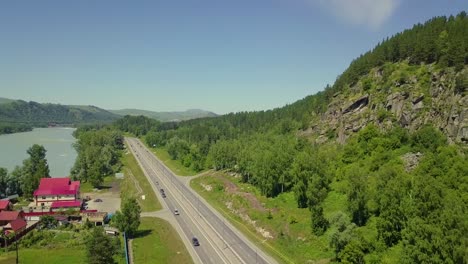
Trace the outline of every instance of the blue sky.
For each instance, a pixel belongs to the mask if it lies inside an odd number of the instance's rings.
[[[467,8],[467,1],[409,0],[182,0],[126,1],[106,0],[54,1],[1,1],[0,6],[0,97],[65,104],[95,105],[107,109],[135,108],[157,111],[172,111],[199,108],[222,114],[231,112],[272,109],[293,102],[323,89],[327,83],[331,84],[352,60],[385,38],[434,16],[455,14]]]

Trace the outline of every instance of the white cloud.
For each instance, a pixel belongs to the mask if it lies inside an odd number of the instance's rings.
[[[395,11],[400,4],[400,0],[308,0],[311,2],[322,6],[331,12],[340,19],[357,25],[365,25],[374,30],[378,29]]]

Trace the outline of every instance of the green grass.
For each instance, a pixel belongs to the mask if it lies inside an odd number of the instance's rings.
[[[326,198],[323,203],[324,215],[328,220],[333,219],[334,216],[339,212],[346,212],[347,210],[346,203],[347,205],[347,198],[345,194],[341,193],[338,191],[334,190],[334,187],[339,185],[335,182],[331,184],[331,186],[332,190],[329,192]]]
[[[86,230],[80,229],[79,232],[68,230],[60,230],[54,231],[42,230],[44,231],[33,230],[20,240],[19,247],[19,263],[46,264],[54,264],[73,263],[75,264],[86,263],[86,254],[84,238],[86,234]],[[16,261],[16,254],[14,246],[9,246],[10,251],[5,253],[4,248],[1,249],[0,254],[0,264],[15,263]],[[122,264],[125,263],[124,257],[121,255],[116,255],[114,258],[118,264]],[[26,249],[25,245],[29,245]]]
[[[328,240],[326,236],[318,237],[311,235],[310,218],[310,213],[308,209],[298,209],[293,193],[284,193],[274,198],[268,198],[261,196],[259,190],[249,184],[241,183],[238,179],[228,176],[220,172],[214,172],[198,178],[191,181],[191,187],[201,195],[254,243],[282,263],[306,263],[311,260],[314,261],[326,261],[334,255],[328,248]],[[250,204],[246,198],[240,195],[227,194],[220,179],[214,176],[221,175],[233,183],[239,188],[238,191],[254,194],[256,198],[265,209],[262,211],[251,208]],[[233,207],[248,215],[252,220],[256,221],[256,225],[264,228],[273,234],[274,239],[266,239],[256,231],[254,227],[240,218],[239,213],[232,212],[226,206],[226,201],[232,202]],[[200,183],[211,186],[213,190],[207,191]],[[270,211],[272,218],[268,217]]]
[[[80,193],[86,193],[93,192],[94,188],[89,182],[82,182],[80,186]],[[102,185],[102,187],[107,187],[111,185],[111,183],[115,181],[117,179],[113,176],[106,176]],[[106,192],[109,190],[106,188],[101,188],[101,193]]]
[[[23,248],[19,248],[19,263],[29,264],[27,263],[36,264],[55,264],[72,263],[77,264],[86,263],[86,254],[84,249],[72,248],[63,248],[45,249],[29,248],[25,249]],[[15,251],[11,251],[0,255],[0,264],[5,264],[16,263],[16,255]]]
[[[132,242],[133,253],[134,259],[134,263],[175,263],[180,264],[193,263],[192,259],[176,231],[167,221],[157,218],[143,217],[145,218],[141,218],[141,223],[139,228],[139,232],[136,237]]]
[[[197,174],[197,172],[191,169],[184,166],[177,160],[172,160],[169,154],[166,149],[160,148],[150,148],[150,149],[170,170],[177,175],[182,176],[192,176]]]
[[[120,183],[121,190],[125,190],[125,192],[121,192],[121,198],[135,196],[140,205],[143,212],[149,212],[158,210],[162,209],[162,207],[156,196],[154,191],[151,186],[134,157],[130,152],[129,154],[125,154],[122,158],[122,162],[124,166],[123,171],[125,175],[124,180]],[[137,197],[137,189],[134,182],[131,178],[131,174],[136,179],[138,183],[142,190],[142,192]],[[144,201],[141,196],[143,194],[146,196]]]

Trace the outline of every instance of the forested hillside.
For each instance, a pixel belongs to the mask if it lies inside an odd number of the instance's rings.
[[[20,124],[37,127],[44,126],[51,124],[62,124],[69,125],[106,122],[109,123],[118,118],[118,116],[99,108],[92,106],[71,106],[56,104],[43,104],[35,102],[27,102],[20,100],[9,101],[0,104],[0,124]]]
[[[119,126],[144,136],[148,145],[166,148],[172,158],[197,171],[205,169],[226,170],[240,176],[243,182],[258,188],[263,196],[274,197],[293,192],[298,208],[309,208],[311,232],[304,238],[281,232],[276,238],[287,244],[294,240],[298,247],[304,247],[313,241],[319,243],[324,256],[333,256],[325,260],[352,263],[466,263],[468,199],[468,181],[467,134],[468,44],[468,16],[463,12],[455,17],[437,17],[385,40],[370,51],[353,61],[345,72],[337,78],[335,84],[316,94],[284,107],[267,111],[239,113],[178,123],[153,123],[143,118],[137,122],[128,118],[121,120]],[[300,262],[321,260],[314,256],[295,256],[292,252],[290,256]],[[343,201],[331,207],[331,201]]]

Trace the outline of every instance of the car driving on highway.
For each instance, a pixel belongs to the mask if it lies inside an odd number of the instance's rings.
[[[174,209],[174,215],[179,215],[179,213],[178,209]]]
[[[199,246],[200,245],[198,240],[195,236],[194,238],[193,236],[192,241],[193,246]]]

